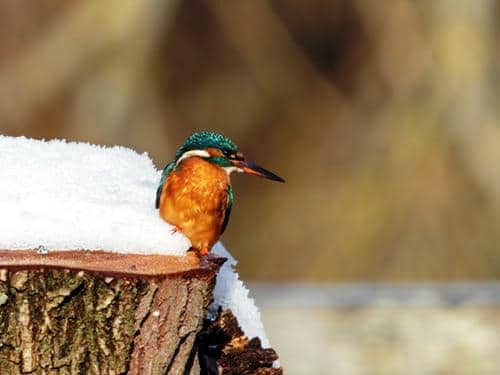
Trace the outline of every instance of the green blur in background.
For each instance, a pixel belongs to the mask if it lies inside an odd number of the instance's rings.
[[[281,186],[244,176],[233,177],[236,197],[231,223],[222,240],[241,262],[239,268],[244,278],[274,280],[350,280],[489,279],[500,275],[498,216],[500,200],[499,52],[498,1],[327,1],[277,0],[273,1],[79,0],[2,0],[0,4],[0,133],[41,138],[61,138],[109,145],[122,144],[150,154],[159,169],[171,158],[177,146],[193,131],[204,129],[221,132],[234,140],[249,158],[286,177],[288,184]]]

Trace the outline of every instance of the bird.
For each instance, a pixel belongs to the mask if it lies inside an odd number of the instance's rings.
[[[234,172],[246,173],[279,182],[286,182],[283,178],[247,160],[234,142],[221,134],[210,131],[199,131],[190,135],[178,149],[175,154],[174,160],[167,164],[162,173],[160,181],[156,194],[156,206],[162,219],[174,227],[173,232],[180,231],[191,241],[192,248],[202,256],[206,256],[225,230],[228,224],[234,200],[233,190],[230,181],[230,175]]]

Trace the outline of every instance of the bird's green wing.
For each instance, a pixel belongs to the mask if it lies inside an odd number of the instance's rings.
[[[158,209],[160,205],[160,201],[161,195],[163,188],[163,186],[169,174],[174,170],[175,166],[175,162],[171,162],[164,168],[157,191],[156,196],[156,202],[155,207]]]
[[[228,185],[227,191],[228,199],[227,207],[225,212],[224,221],[222,225],[221,231],[220,234],[222,234],[225,230],[228,224],[231,211],[233,203],[233,193],[232,186]]]

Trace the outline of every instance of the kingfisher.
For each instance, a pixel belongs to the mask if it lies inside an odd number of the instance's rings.
[[[237,146],[228,138],[220,134],[209,131],[201,131],[190,135],[176,152],[174,160],[166,165],[162,173],[156,196],[156,207],[163,219],[174,227],[173,231],[179,231],[188,237],[192,244],[192,248],[198,251],[200,255],[206,255],[227,227],[233,203],[233,190],[230,183],[230,175],[234,172],[241,172],[266,178],[275,181],[284,182],[284,179],[265,169],[246,160]]]

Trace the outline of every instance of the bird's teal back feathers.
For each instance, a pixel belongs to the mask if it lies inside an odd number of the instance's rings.
[[[175,166],[175,161],[168,163],[164,170],[163,170],[159,185],[157,189],[155,206],[158,210],[160,206],[160,201],[161,195],[163,188],[163,186],[169,174],[174,170]]]
[[[233,190],[231,184],[229,184],[227,188],[228,200],[227,207],[225,212],[224,221],[221,228],[220,234],[224,233],[225,230],[228,224],[233,204],[233,198],[234,198],[233,194]]]

